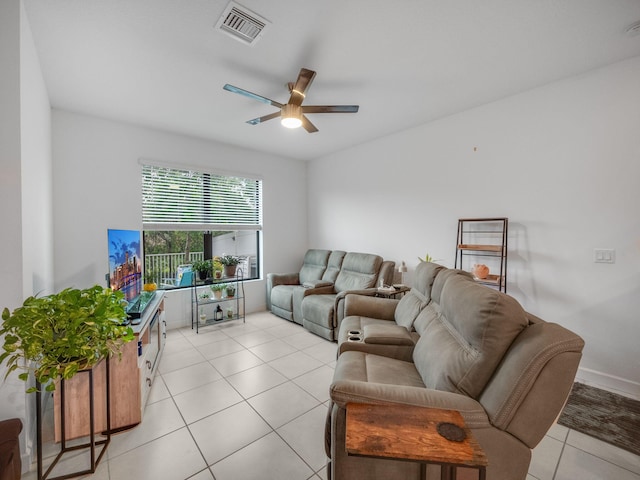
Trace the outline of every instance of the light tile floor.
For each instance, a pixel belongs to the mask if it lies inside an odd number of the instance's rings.
[[[166,346],[141,425],[129,431],[115,435],[96,473],[82,478],[97,480],[241,480],[246,479],[289,480],[326,479],[324,445],[324,424],[329,394],[328,389],[335,365],[336,345],[310,333],[299,326],[265,312],[248,315],[245,323],[236,321],[203,328],[197,336],[190,328],[169,331]],[[557,424],[535,449],[527,480],[584,480],[597,479],[640,480],[640,458]],[[66,469],[81,469],[80,457],[66,457],[50,476],[61,474]],[[23,479],[36,479],[35,465]],[[53,445],[47,445],[45,451],[50,452]]]

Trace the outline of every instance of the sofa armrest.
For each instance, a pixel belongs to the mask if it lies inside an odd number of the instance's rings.
[[[266,280],[266,301],[268,310],[271,310],[272,306],[271,301],[271,292],[274,287],[280,285],[299,285],[299,273],[278,274],[280,273],[268,273]]]
[[[307,281],[302,284],[303,287],[308,288],[334,287],[333,286],[333,282],[328,281],[324,280],[314,280],[310,281]]]
[[[395,311],[399,300],[366,295],[350,294],[345,297],[344,304],[344,316],[346,317],[354,315],[393,321],[395,316]]]
[[[460,411],[463,416],[468,427],[473,428],[488,427],[490,424],[482,405],[475,400],[465,395],[419,387],[348,380],[339,380],[332,383],[330,390],[331,401],[342,408],[346,408],[347,403],[380,404],[400,404]]]
[[[22,462],[21,462],[19,442],[19,435],[22,430],[22,420],[14,418],[6,420],[0,421],[0,478],[13,479],[20,479]]]
[[[356,290],[345,290],[338,293],[335,299],[334,310],[335,314],[334,319],[334,328],[339,331],[340,324],[342,320],[345,316],[345,297],[351,294],[365,296],[372,296],[377,292],[377,288],[373,287],[371,288],[362,289]]]
[[[304,295],[306,296],[310,295],[333,294],[335,293],[334,284],[322,286],[310,288],[304,288]]]
[[[367,344],[378,345],[390,345],[413,346],[415,343],[413,338],[410,333],[405,327],[389,322],[389,325],[382,324],[365,325],[363,329],[364,342]]]
[[[267,284],[270,289],[278,285],[299,285],[299,273],[268,273],[267,276]]]

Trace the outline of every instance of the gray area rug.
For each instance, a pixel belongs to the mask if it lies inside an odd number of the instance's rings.
[[[575,383],[566,405],[559,419],[558,423],[640,456],[640,402],[626,397],[579,383]]]

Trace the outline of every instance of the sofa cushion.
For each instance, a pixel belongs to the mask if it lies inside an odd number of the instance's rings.
[[[372,254],[350,252],[346,254],[342,263],[342,267],[335,281],[335,290],[337,293],[350,290],[356,290],[374,287],[383,260],[380,256]]]
[[[440,308],[425,308],[426,326],[414,350],[413,358],[417,368],[426,386],[430,388],[464,394],[477,399],[512,342],[528,323],[526,314],[516,300],[507,295],[476,283],[458,275],[453,275],[448,277],[442,289]]]
[[[412,330],[414,321],[423,308],[428,304],[428,299],[418,291],[413,288],[409,293],[405,294],[399,302],[396,308],[394,315],[395,322],[399,325],[405,327],[408,331]]]
[[[334,322],[334,307],[336,294],[324,294],[320,295],[309,295],[304,298],[302,304],[303,320],[314,323],[323,327],[331,329],[335,327]]]
[[[322,279],[322,277],[326,270],[331,250],[310,249],[306,253],[303,261],[303,265],[299,273],[299,283],[302,284]]]
[[[271,305],[281,308],[290,312],[293,310],[292,306],[292,302],[293,290],[298,287],[294,285],[278,285],[271,290]]]
[[[340,272],[342,265],[346,253],[345,251],[333,250],[328,259],[327,267],[322,277],[322,280],[334,283],[337,277]]]
[[[431,290],[435,280],[441,271],[447,270],[445,266],[429,262],[421,262],[416,267],[414,277],[413,288],[419,292],[429,300],[431,299]]]

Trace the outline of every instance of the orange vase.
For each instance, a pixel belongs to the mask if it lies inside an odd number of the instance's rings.
[[[486,279],[489,274],[489,269],[486,265],[482,264],[475,264],[473,268],[473,274],[476,278],[481,279]]]

